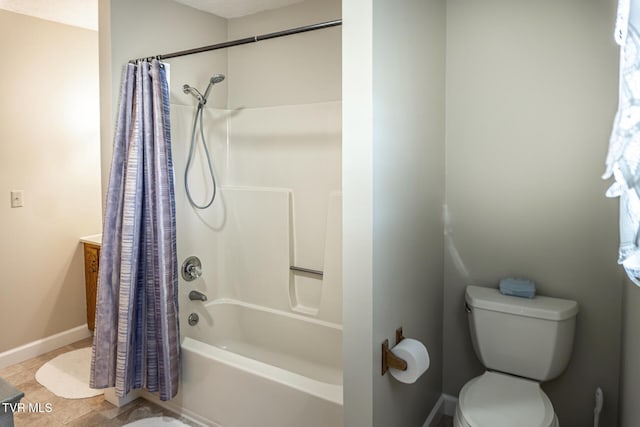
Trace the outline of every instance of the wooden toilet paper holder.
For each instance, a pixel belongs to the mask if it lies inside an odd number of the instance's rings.
[[[382,376],[387,372],[389,368],[394,368],[403,371],[407,371],[407,363],[404,359],[400,358],[393,354],[389,346],[388,339],[385,339],[382,345]],[[401,342],[404,338],[403,334],[402,327],[401,327],[396,330],[396,345]]]

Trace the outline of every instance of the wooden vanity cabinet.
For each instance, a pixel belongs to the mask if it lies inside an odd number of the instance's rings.
[[[88,243],[84,243],[84,261],[85,281],[86,297],[87,321],[88,329],[93,331],[95,326],[96,305],[97,291],[98,276],[100,253],[100,246]]]

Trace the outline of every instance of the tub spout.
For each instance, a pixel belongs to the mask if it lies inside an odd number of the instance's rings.
[[[189,294],[189,298],[190,300],[194,300],[207,301],[207,296],[202,293],[198,291],[194,290],[192,290]]]

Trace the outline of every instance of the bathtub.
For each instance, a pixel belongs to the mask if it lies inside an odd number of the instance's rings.
[[[199,306],[200,310],[194,310],[200,317],[199,323],[193,327],[185,323],[189,313],[182,312],[182,378],[180,392],[176,398],[164,404],[169,408],[208,425],[228,427],[326,427],[343,425],[342,396],[342,326],[317,319],[271,309],[231,299],[218,299]]]

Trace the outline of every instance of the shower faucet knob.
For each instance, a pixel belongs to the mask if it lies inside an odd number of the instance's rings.
[[[201,276],[202,274],[201,268],[195,265],[189,265],[187,268],[188,274],[193,278],[197,278]]]
[[[181,270],[183,279],[187,281],[192,281],[198,279],[202,274],[202,267],[201,262],[198,257],[194,256],[189,256],[184,262]]]

